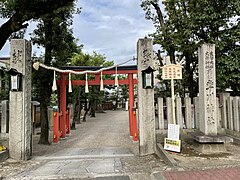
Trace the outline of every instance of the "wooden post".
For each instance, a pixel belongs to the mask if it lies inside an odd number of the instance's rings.
[[[172,120],[173,124],[176,124],[175,112],[175,108],[174,93],[174,80],[175,79],[171,78],[171,98],[172,102],[171,100],[172,104],[171,102],[172,106]]]

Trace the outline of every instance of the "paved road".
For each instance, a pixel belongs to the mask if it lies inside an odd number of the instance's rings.
[[[96,118],[88,118],[87,122],[81,124],[77,126],[77,130],[72,131],[69,137],[57,144],[53,144],[50,146],[38,145],[37,142],[39,136],[33,137],[35,138],[33,150],[33,159],[31,160],[32,166],[28,166],[25,170],[20,173],[10,176],[7,178],[22,179],[101,179],[106,179],[123,180],[134,179],[132,180],[144,179],[148,180],[152,178],[152,174],[153,170],[160,170],[164,166],[163,162],[153,155],[152,156],[138,157],[138,144],[133,142],[129,136],[128,121],[128,111],[107,111],[107,113],[99,113]]]

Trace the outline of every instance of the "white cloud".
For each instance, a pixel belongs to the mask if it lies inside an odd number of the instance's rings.
[[[82,12],[78,15],[75,16],[74,24],[74,33],[77,38],[79,38],[80,42],[84,44],[84,51],[90,53],[95,50],[99,53],[105,54],[108,60],[114,60],[117,62],[122,62],[135,56],[136,56],[136,44],[138,39],[143,37],[154,31],[153,24],[149,21],[145,20],[144,13],[140,6],[140,1],[118,0],[113,1],[111,0],[104,0],[100,2],[93,0],[82,0],[77,4],[82,8]]]
[[[131,58],[136,55],[136,44],[138,39],[142,38],[150,33],[154,32],[154,28],[151,22],[146,20],[144,12],[140,6],[140,1],[132,0],[103,0],[99,1],[93,0],[81,0],[76,4],[80,7],[82,7],[82,12],[79,14],[74,16],[74,21],[73,28],[74,36],[79,39],[79,43],[84,45],[84,51],[90,53],[97,51],[98,53],[105,54],[108,60],[115,60],[117,63],[125,61]],[[0,56],[9,56],[10,47],[8,42],[4,47],[0,52]],[[26,36],[27,39],[31,39],[28,34],[32,32],[36,26],[36,22],[30,22]],[[35,45],[33,48],[33,52],[37,52],[37,54],[41,54],[42,49],[38,49]]]

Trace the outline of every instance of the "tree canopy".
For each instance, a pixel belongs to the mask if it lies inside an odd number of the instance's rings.
[[[239,84],[240,77],[236,70],[240,68],[239,57],[240,43],[239,28],[240,28],[239,19],[240,1],[236,0],[223,1],[221,0],[214,0],[210,1],[206,0],[167,0],[163,2],[165,10],[163,14],[161,10],[160,2],[157,0],[143,0],[141,5],[146,13],[146,18],[153,21],[156,28],[156,31],[152,35],[155,44],[160,44],[163,50],[171,57],[171,61],[174,63],[176,58],[177,60],[185,59],[184,72],[184,78],[183,85],[189,89],[191,96],[196,95],[198,90],[197,85],[198,85],[196,77],[197,75],[198,60],[197,55],[197,50],[200,45],[204,43],[212,43],[216,44],[216,57],[217,79],[218,88],[223,90],[227,87],[231,86],[236,93],[240,91],[240,82]]]

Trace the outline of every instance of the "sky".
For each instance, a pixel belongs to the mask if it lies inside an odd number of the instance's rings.
[[[136,57],[136,44],[139,38],[143,38],[149,34],[154,32],[154,28],[152,22],[145,19],[145,15],[144,11],[140,8],[140,0],[103,0],[99,1],[95,0],[79,0],[77,4],[78,7],[82,7],[81,14],[74,15],[73,30],[75,38],[79,39],[78,43],[84,45],[83,51],[90,54],[94,51],[101,54],[104,54],[109,61],[114,60],[115,63],[120,63],[130,59],[134,56]],[[10,46],[9,48],[9,43],[6,43],[4,47],[0,52],[0,56],[3,57],[9,56]],[[33,31],[36,26],[36,22],[30,22],[25,38],[29,40],[30,38],[29,34]],[[33,47],[33,52],[39,54],[43,53],[43,49],[38,49],[37,47]],[[0,20],[0,23],[4,22],[4,20]]]

